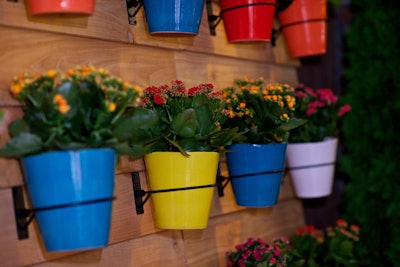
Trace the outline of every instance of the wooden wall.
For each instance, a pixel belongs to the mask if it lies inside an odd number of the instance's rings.
[[[274,48],[268,43],[229,44],[226,40],[223,24],[218,25],[216,36],[210,35],[205,8],[199,34],[194,37],[153,37],[147,32],[143,9],[137,14],[137,25],[129,25],[125,0],[97,0],[94,14],[90,16],[64,15],[29,16],[24,1],[0,0],[0,111],[6,111],[5,121],[0,127],[0,146],[8,140],[7,123],[23,114],[17,102],[10,97],[8,86],[13,76],[26,71],[42,72],[49,69],[65,70],[80,64],[91,64],[109,69],[112,73],[142,87],[167,83],[174,79],[181,79],[189,86],[205,82],[214,84],[217,89],[232,85],[234,79],[246,76],[253,78],[263,77],[272,82],[297,83],[296,68],[299,64],[288,56],[283,38],[279,38]],[[278,205],[270,208],[256,209],[246,209],[236,206],[230,186],[225,189],[225,196],[220,198],[215,191],[208,228],[204,230],[170,231],[156,229],[151,210],[151,201],[145,205],[144,215],[136,215],[130,173],[134,171],[140,171],[142,185],[147,186],[144,166],[142,160],[130,161],[125,157],[116,170],[116,199],[113,204],[112,228],[109,244],[106,248],[92,251],[69,253],[47,253],[43,247],[35,223],[29,225],[29,239],[18,240],[16,230],[11,190],[13,186],[24,185],[18,160],[0,159],[0,266],[38,266],[42,267],[57,266],[122,266],[209,266],[225,266],[224,252],[250,237],[260,236],[268,240],[277,236],[293,234],[296,228],[304,224],[301,202],[294,197],[289,177],[286,177],[282,186]],[[221,165],[226,175],[226,169],[222,158]],[[214,3],[215,14],[219,6]]]

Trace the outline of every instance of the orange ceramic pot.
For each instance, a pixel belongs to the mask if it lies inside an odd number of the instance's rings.
[[[27,0],[28,8],[30,14],[33,15],[47,14],[56,13],[73,13],[88,14],[92,14],[94,10],[95,0]]]
[[[289,7],[278,13],[278,18],[290,55],[294,58],[296,58],[317,55],[326,53],[327,25],[326,19],[327,19],[327,0],[293,0]]]

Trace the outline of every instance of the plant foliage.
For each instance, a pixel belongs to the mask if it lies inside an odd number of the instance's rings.
[[[292,131],[289,140],[291,143],[306,142],[319,142],[324,140],[324,138],[329,136],[334,137],[338,136],[341,124],[340,125],[341,119],[351,108],[348,104],[343,105],[339,104],[337,96],[333,93],[331,89],[323,88],[316,90],[309,87],[300,86],[295,89],[296,103],[294,113],[297,118],[302,118],[307,120],[306,124]]]
[[[236,127],[245,133],[235,140],[236,143],[246,143],[265,144],[288,141],[289,132],[305,123],[307,121],[293,117],[293,113],[295,105],[294,88],[286,84],[266,84],[263,78],[256,80],[251,80],[247,79],[235,81],[235,87],[230,87],[223,89],[225,105],[229,116],[228,120],[223,124],[229,127]]]
[[[212,84],[203,84],[187,89],[185,85],[182,81],[176,80],[171,82],[171,86],[167,85],[147,87],[144,91],[143,100],[143,104],[146,109],[152,110],[159,116],[160,120],[150,138],[153,140],[147,144],[150,152],[157,151],[180,151],[183,155],[188,156],[188,151],[217,151],[223,146],[231,144],[232,140],[239,135],[237,128],[220,127],[226,118],[226,113],[223,108],[221,97],[221,93],[214,91]]]
[[[11,93],[22,105],[24,113],[23,117],[10,123],[9,128],[9,134],[11,138],[4,147],[0,149],[0,157],[20,157],[55,150],[74,150],[86,148],[113,148],[119,155],[125,154],[135,157],[141,157],[145,152],[143,144],[145,140],[142,133],[151,130],[152,125],[156,123],[158,119],[154,112],[136,107],[140,97],[141,89],[123,81],[119,78],[111,75],[104,69],[98,69],[92,66],[85,66],[72,69],[65,73],[50,70],[42,74],[35,74],[25,73],[17,76],[12,80]]]
[[[354,14],[354,20],[347,34],[348,57],[349,65],[345,73],[347,83],[345,98],[352,105],[353,110],[345,119],[343,125],[343,132],[346,142],[346,147],[341,162],[344,171],[348,174],[349,180],[345,190],[345,198],[343,202],[346,217],[350,220],[354,220],[365,228],[360,237],[362,246],[360,250],[366,258],[371,260],[371,266],[400,266],[400,231],[399,227],[400,217],[400,165],[397,160],[400,153],[400,147],[397,143],[400,127],[396,117],[400,112],[400,76],[397,71],[400,64],[400,39],[399,35],[400,25],[400,6],[398,0],[353,0]]]

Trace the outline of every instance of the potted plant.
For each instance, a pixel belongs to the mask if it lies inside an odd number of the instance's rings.
[[[111,75],[105,69],[85,66],[71,69],[64,73],[53,70],[40,74],[23,73],[13,79],[11,85],[11,93],[22,105],[24,113],[23,117],[14,121],[9,124],[9,134],[11,138],[0,151],[0,157],[21,158],[27,189],[42,238],[48,251],[60,251],[90,249],[107,246],[113,195],[116,155],[126,154],[132,157],[141,157],[144,153],[145,132],[159,119],[153,111],[135,107],[139,101],[141,89]]]
[[[172,81],[171,85],[153,86],[144,89],[143,102],[144,107],[153,110],[158,114],[160,120],[156,131],[152,132],[152,141],[148,143],[149,154],[144,155],[144,159],[151,191],[172,191],[152,194],[152,198],[156,221],[159,228],[170,229],[202,229],[207,227],[210,208],[216,180],[220,148],[231,143],[232,139],[238,136],[237,128],[225,128],[221,127],[226,116],[224,112],[220,92],[214,92],[212,84],[202,84],[188,89],[182,81]]]
[[[219,0],[221,15],[225,28],[227,38],[229,42],[239,42],[262,41],[271,41],[272,27],[275,14],[276,0]]]
[[[235,246],[235,251],[230,250],[226,254],[228,267],[277,267],[290,266],[292,265],[287,265],[289,260],[290,254],[289,240],[285,237],[275,239],[270,243],[266,243],[262,238],[258,237],[257,239],[249,238],[246,242],[239,244]]]
[[[28,10],[31,15],[36,15],[58,13],[76,13],[85,14],[89,15],[93,13],[95,4],[95,0],[27,0]]]
[[[315,228],[314,226],[310,225],[297,229],[296,234],[290,238],[291,250],[290,248],[291,255],[288,266],[308,267],[312,267],[316,266],[321,267],[329,267],[333,266],[342,267],[346,267],[369,266],[365,260],[361,260],[358,250],[360,227],[355,224],[349,224],[345,219],[337,219],[335,226],[328,226],[324,231]]]
[[[287,143],[290,131],[305,123],[305,121],[294,117],[293,113],[295,105],[294,88],[286,84],[268,84],[261,78],[256,80],[244,79],[235,81],[236,86],[223,89],[225,103],[229,116],[224,125],[230,127],[237,127],[244,134],[234,140],[234,144],[227,147],[226,159],[230,178],[237,204],[241,206],[252,207],[264,207],[276,205],[282,180]]]
[[[351,108],[349,104],[340,105],[337,96],[333,93],[331,89],[321,89],[315,90],[309,87],[300,86],[296,88],[296,98],[295,115],[308,121],[304,126],[294,130],[289,139],[289,143],[287,151],[287,161],[296,193],[299,198],[315,198],[327,196],[331,194],[332,189],[338,142],[338,136],[340,128],[340,120]]]

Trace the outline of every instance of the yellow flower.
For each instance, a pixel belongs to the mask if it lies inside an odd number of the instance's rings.
[[[108,105],[108,109],[110,112],[114,112],[116,109],[116,104],[114,102],[110,102]]]
[[[131,86],[128,82],[124,82],[123,85],[123,89],[126,90],[130,88]]]
[[[244,109],[246,107],[246,103],[242,102],[241,102],[239,106],[240,109]]]
[[[56,76],[57,72],[54,70],[48,70],[47,72],[47,76],[51,78],[54,78]]]
[[[143,88],[139,87],[141,86],[134,85],[133,87],[136,92],[141,93],[143,92]]]

